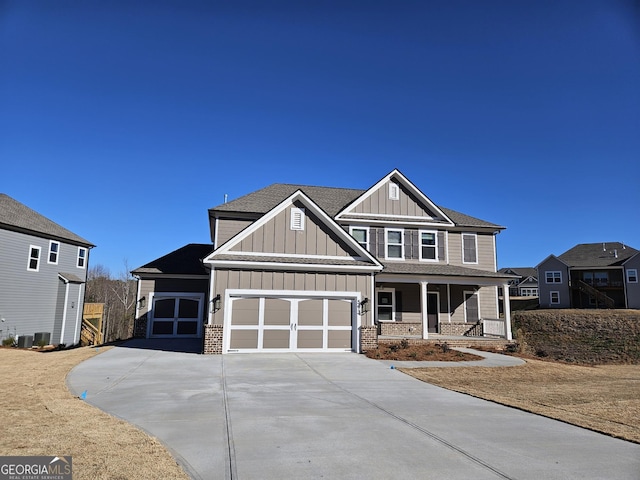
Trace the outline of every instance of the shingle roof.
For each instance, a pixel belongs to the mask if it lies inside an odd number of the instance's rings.
[[[450,276],[480,277],[483,278],[500,278],[509,279],[514,278],[510,275],[458,266],[450,265],[422,263],[397,262],[383,263],[384,267],[382,274],[388,273],[395,274],[412,274],[427,275]]]
[[[557,257],[570,267],[595,267],[618,266],[638,252],[638,250],[618,242],[607,242],[601,243],[578,244],[569,250]]]
[[[538,273],[536,267],[506,267],[498,270],[499,273],[507,273],[507,271],[511,271],[520,276],[524,278],[532,276],[537,278]]]
[[[264,214],[270,210],[296,191],[301,190],[308,196],[329,215],[334,217],[367,190],[287,184],[273,184],[269,186],[243,196],[224,204],[217,206],[209,210],[224,212],[234,212]],[[443,207],[439,207],[457,226],[471,227],[505,228],[498,225]]]
[[[213,245],[209,244],[188,244],[166,255],[135,269],[131,273],[136,275],[153,274],[169,274],[192,275],[208,275],[208,271],[203,265],[201,260],[213,251]]]
[[[93,244],[40,214],[9,196],[0,192],[0,227],[10,230],[14,230],[27,232],[42,236],[65,240],[75,244],[91,247],[95,246]]]

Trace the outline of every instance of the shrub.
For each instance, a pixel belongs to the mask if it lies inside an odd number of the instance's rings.
[[[14,346],[15,344],[15,338],[12,336],[10,336],[2,340],[2,345],[5,346]]]
[[[405,338],[401,340],[400,345],[402,349],[407,349],[409,347],[409,343],[408,339]]]

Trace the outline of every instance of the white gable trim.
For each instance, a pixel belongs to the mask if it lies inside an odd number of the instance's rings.
[[[267,270],[310,271],[325,271],[340,272],[351,271],[364,273],[365,272],[375,272],[379,271],[383,268],[372,265],[355,265],[333,264],[296,263],[276,262],[269,262],[251,261],[251,262],[236,260],[219,260],[213,259],[207,262],[217,268],[239,268],[244,269],[259,268]]]
[[[395,169],[384,177],[361,195],[343,210],[336,215],[336,220],[342,220],[344,216],[349,214],[356,215],[362,214],[352,212],[354,208],[393,178],[395,182],[402,185],[409,190],[431,210],[435,211],[439,215],[448,222],[448,226],[455,226],[454,222],[438,207],[397,169]],[[425,217],[424,220],[430,220]]]
[[[213,263],[218,255],[230,253],[235,255],[239,252],[231,252],[231,249],[236,246],[274,218],[277,215],[293,205],[297,201],[303,203],[306,208],[314,214],[340,238],[344,241],[354,250],[359,253],[359,257],[354,257],[370,261],[373,265],[382,269],[382,264],[365,249],[347,232],[340,226],[307,196],[300,190],[298,190],[249,226],[237,234],[220,247],[205,258],[202,263]],[[286,253],[280,256],[287,257]],[[350,258],[345,256],[346,259]]]

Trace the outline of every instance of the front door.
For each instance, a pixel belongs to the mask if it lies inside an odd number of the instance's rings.
[[[439,301],[439,296],[438,292],[427,292],[427,308],[428,330],[429,333],[437,333],[438,329],[438,323]]]

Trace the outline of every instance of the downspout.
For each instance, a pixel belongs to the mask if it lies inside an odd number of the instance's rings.
[[[80,306],[81,306],[85,305],[80,303],[82,295],[83,287],[84,284],[80,284],[78,293],[78,297],[76,305],[77,305],[76,320],[74,332],[74,341],[77,339],[78,344],[81,341],[78,337],[78,329],[81,310]]]
[[[64,333],[66,322],[67,311],[68,307],[69,285],[69,281],[63,278],[63,282],[65,283],[65,297],[63,311],[63,316],[61,328],[61,332],[60,339],[59,343],[62,344],[64,343],[63,338],[64,340]]]

